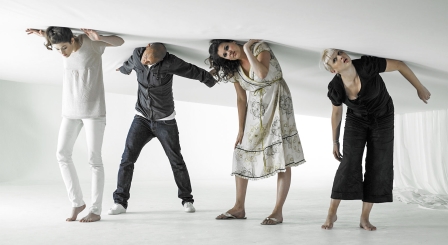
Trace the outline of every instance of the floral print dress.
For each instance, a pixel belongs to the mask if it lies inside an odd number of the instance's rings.
[[[285,172],[287,167],[297,166],[305,162],[304,156],[301,143],[296,126],[295,122],[292,99],[290,91],[282,76],[281,68],[277,60],[267,44],[263,42],[259,42],[254,44],[251,48],[254,56],[258,56],[261,52],[266,51],[270,52],[271,57],[268,75],[263,79],[257,77],[251,69],[247,77],[240,65],[238,72],[232,77],[231,82],[238,82],[244,90],[248,91],[248,99],[244,133],[242,143],[237,146],[234,152],[232,174],[247,179],[256,180],[269,177],[274,175],[278,172]]]

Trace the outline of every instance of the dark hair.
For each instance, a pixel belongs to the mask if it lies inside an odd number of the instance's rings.
[[[152,54],[156,60],[160,61],[165,57],[166,53],[166,46],[165,48],[164,44],[156,42],[157,43],[151,43],[150,48],[151,50],[152,48]]]
[[[70,43],[72,38],[75,36],[73,34],[70,28],[62,27],[51,26],[46,29],[45,34],[47,43],[45,45],[48,50],[52,50],[52,44],[64,43],[66,42]]]
[[[212,68],[216,71],[214,76],[216,77],[218,82],[222,80],[228,80],[233,77],[233,76],[238,70],[240,63],[238,60],[228,60],[223,58],[218,55],[218,48],[221,43],[230,42],[234,42],[234,40],[222,39],[214,39],[210,41],[209,54],[211,55],[204,61],[210,65],[210,68]]]

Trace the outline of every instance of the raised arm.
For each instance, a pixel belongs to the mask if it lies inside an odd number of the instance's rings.
[[[339,161],[341,161],[342,157],[342,155],[340,152],[340,145],[339,141],[340,131],[341,124],[343,111],[343,107],[342,105],[338,106],[332,105],[332,111],[331,120],[332,128],[333,148],[333,154],[335,159]]]
[[[250,48],[253,44],[260,41],[261,40],[251,39],[246,43],[245,43],[243,47],[244,51],[245,52],[251,66],[252,70],[259,78],[264,79],[267,75],[269,71],[269,64],[271,57],[270,52],[266,51],[261,52],[256,58],[250,49]]]
[[[213,87],[216,83],[218,81],[216,81],[211,73],[190,63],[188,63],[181,59],[173,55],[172,54],[172,59],[174,59],[169,69],[172,74],[178,75],[186,78],[198,80],[203,83],[209,87]]]
[[[404,78],[410,82],[415,88],[420,99],[426,104],[428,99],[429,100],[431,95],[429,91],[423,86],[419,80],[415,75],[413,72],[404,62],[396,60],[390,59],[386,59],[387,63],[386,70],[385,69],[386,72],[393,71],[398,71],[402,74]]]
[[[104,42],[108,44],[107,46],[113,46],[111,47],[121,46],[124,42],[124,40],[120,37],[114,35],[110,36],[105,36],[99,35],[96,31],[91,29],[87,29],[81,28],[81,29],[91,40],[96,41],[100,41]]]
[[[239,130],[236,141],[234,146],[236,149],[236,146],[242,142],[242,139],[244,134],[245,126],[245,122],[247,106],[247,98],[246,91],[242,88],[238,82],[235,82],[234,85],[236,90],[237,96],[238,119],[239,123]]]
[[[41,37],[45,38],[45,32],[44,30],[36,29],[29,28],[27,29],[26,30],[26,31],[28,35],[33,34],[38,36]]]

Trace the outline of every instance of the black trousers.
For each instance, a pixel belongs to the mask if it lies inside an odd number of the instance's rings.
[[[392,192],[393,186],[393,151],[394,129],[394,112],[392,100],[387,106],[387,110],[382,116],[376,117],[371,116],[363,117],[355,115],[350,109],[347,112],[343,143],[343,157],[335,176],[331,196],[332,199],[352,200],[360,200],[373,203],[392,202],[393,200]],[[365,162],[365,168],[364,181],[362,175],[362,158],[365,146],[367,147],[367,152]]]

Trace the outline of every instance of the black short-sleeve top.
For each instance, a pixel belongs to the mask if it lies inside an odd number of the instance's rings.
[[[387,110],[386,106],[391,99],[383,80],[379,74],[385,71],[387,63],[386,59],[370,56],[363,56],[359,59],[351,60],[360,78],[361,86],[358,96],[355,100],[350,100],[346,94],[342,79],[336,74],[328,86],[328,93],[327,95],[334,106],[339,106],[343,103],[356,114],[362,116],[366,116],[370,115],[377,116],[384,114]]]

